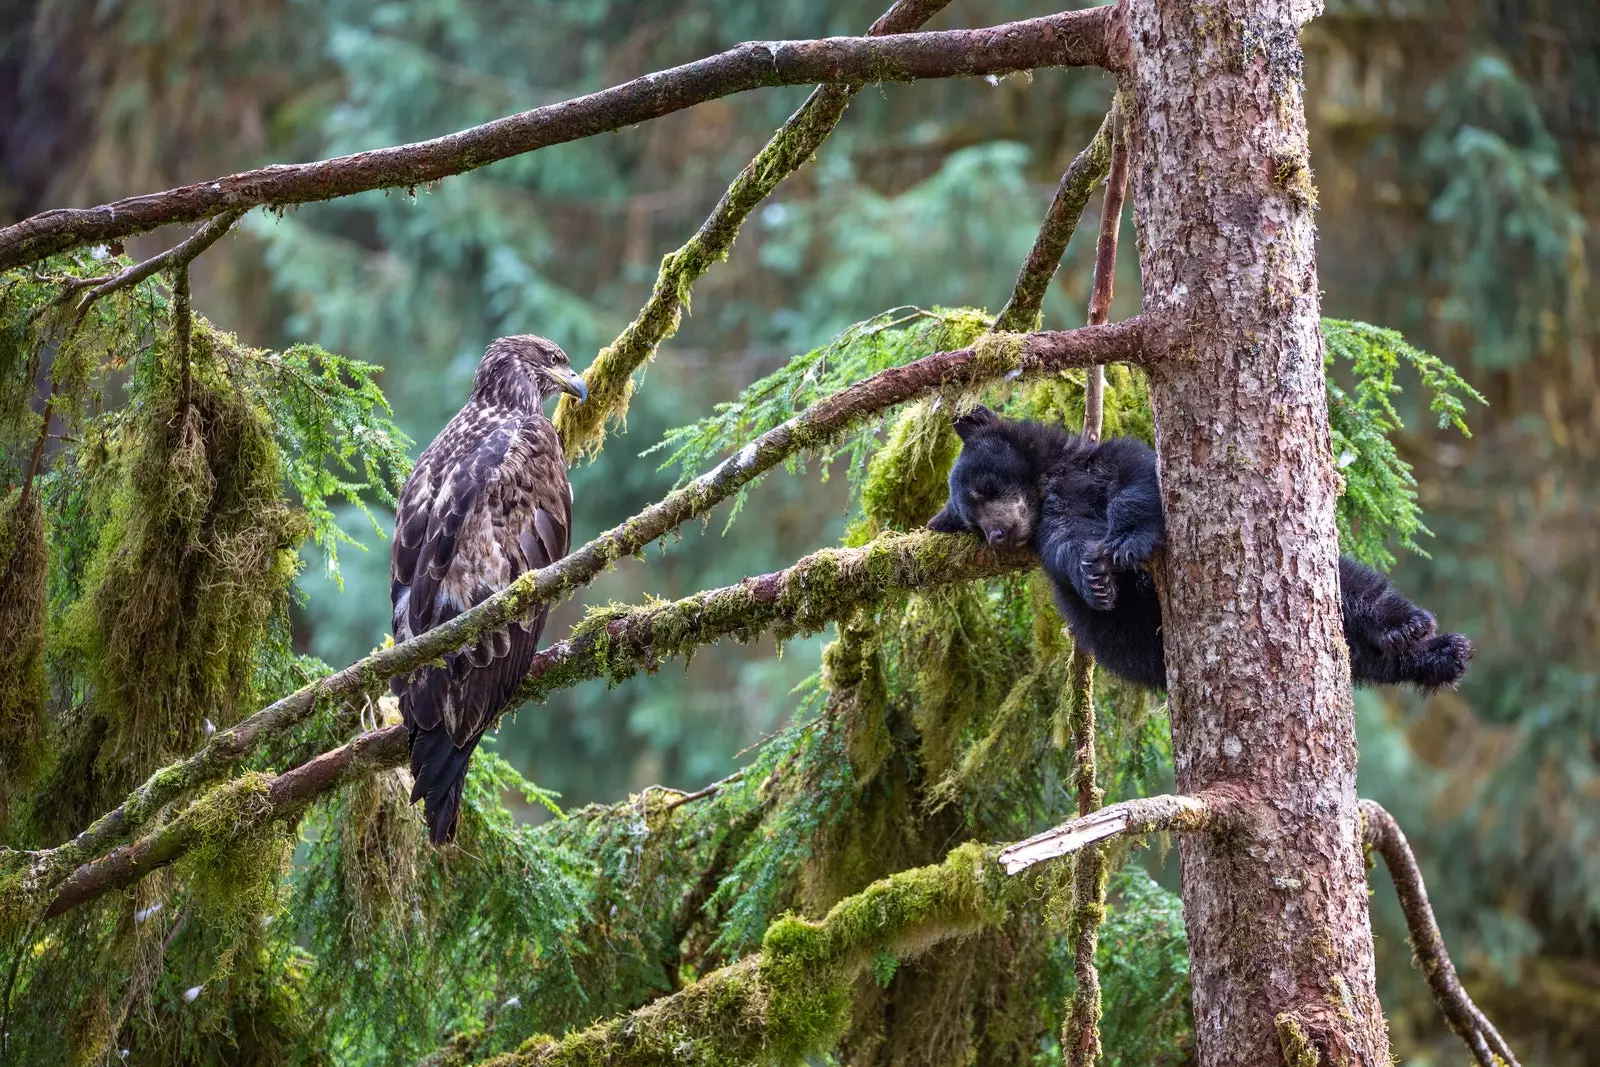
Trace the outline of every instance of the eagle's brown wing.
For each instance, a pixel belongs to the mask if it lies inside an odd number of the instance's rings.
[[[571,494],[557,434],[545,417],[487,407],[467,408],[451,422],[420,459],[400,498],[393,549],[391,590],[396,638],[400,641],[435,627],[504,588],[520,574],[548,565],[566,554],[570,543]],[[445,657],[445,664],[393,682],[411,740],[415,796],[424,799],[436,843],[452,835],[468,759],[479,738],[514,696],[531,663],[547,612],[541,607],[524,620],[484,634],[475,644]]]

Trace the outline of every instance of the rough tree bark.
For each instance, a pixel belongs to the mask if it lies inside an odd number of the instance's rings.
[[[1374,966],[1356,794],[1356,747],[1347,656],[1342,642],[1334,507],[1338,489],[1330,452],[1315,258],[1314,189],[1310,181],[1298,30],[1322,6],[1315,0],[1228,0],[1198,6],[1181,0],[1123,0],[1136,108],[1131,153],[1145,306],[1169,311],[1189,324],[1188,345],[1150,372],[1168,540],[1160,575],[1178,788],[1191,796],[1218,785],[1243,788],[1252,816],[1237,834],[1187,836],[1182,843],[1182,893],[1189,937],[1200,1064],[1212,1065],[1388,1064],[1388,1041],[1374,988]]]

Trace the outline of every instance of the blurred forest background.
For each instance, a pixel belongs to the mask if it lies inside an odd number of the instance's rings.
[[[1385,324],[1453,363],[1489,398],[1468,441],[1414,412],[1403,440],[1433,535],[1395,568],[1400,585],[1480,648],[1464,688],[1422,703],[1393,692],[1359,694],[1362,792],[1393,810],[1415,843],[1451,949],[1479,1000],[1530,1063],[1600,1062],[1600,308],[1590,276],[1600,215],[1600,3],[1551,0],[1333,0],[1304,34],[1325,314]],[[633,0],[255,0],[0,0],[0,222],[57,206],[86,205],[273,162],[298,161],[433,136],[717,51],[741,40],[861,33],[883,0]],[[739,95],[616,134],[544,150],[407,195],[371,194],[269,216],[259,212],[196,267],[196,306],[249,344],[279,348],[303,340],[378,365],[398,422],[422,447],[461,403],[485,342],[502,333],[538,332],[559,341],[580,369],[628,321],[647,293],[660,257],[690,235],[732,177],[806,94],[799,88]],[[695,310],[652,368],[626,428],[596,462],[574,470],[576,545],[660,496],[674,479],[645,448],[853,321],[905,302],[996,307],[1005,299],[1056,181],[1110,104],[1110,77],[1050,70],[1032,78],[887,86],[862,92],[815,162],[782,187],[695,292]],[[774,658],[770,644],[706,648],[687,669],[563,692],[503,728],[498,751],[567,806],[618,798],[652,781],[690,788],[725,775],[794,710],[790,689],[814,669],[825,634]],[[776,568],[841,536],[845,488],[811,479],[772,478],[726,535],[719,515],[662,556],[624,564],[595,583],[587,602],[678,596]],[[309,552],[296,644],[335,665],[363,655],[388,633],[387,543],[354,513],[346,528],[371,551],[340,553],[341,586]],[[1459,1059],[1415,975],[1387,879],[1377,879],[1380,977],[1397,1048],[1409,1063]],[[1093,244],[1080,235],[1044,308],[1047,329],[1082,324]],[[1050,12],[1050,2],[953,3],[929,28],[985,24]],[[1139,306],[1134,256],[1125,255],[1114,318]],[[170,244],[161,233],[130,243],[137,258]],[[572,603],[552,617],[551,636],[580,616]]]

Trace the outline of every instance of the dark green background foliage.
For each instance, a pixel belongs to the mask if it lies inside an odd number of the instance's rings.
[[[1038,575],[916,593],[788,646],[724,644],[613,688],[591,682],[522,711],[475,760],[460,850],[431,852],[393,772],[348,787],[294,827],[236,835],[233,816],[259,799],[250,776],[208,796],[208,844],[182,866],[6,943],[23,952],[8,1026],[36,1062],[247,1063],[402,1063],[483,1055],[636,1008],[760,950],[770,924],[790,910],[814,917],[888,873],[939,864],[961,840],[1010,841],[1067,814],[1069,767],[1049,738],[1068,653]],[[43,578],[0,588],[0,627],[37,620],[39,638],[0,651],[0,832],[8,845],[47,846],[80,829],[139,778],[225,723],[384,640],[391,496],[410,459],[461,403],[482,346],[502,332],[545,333],[585,367],[643,303],[656,272],[805,91],[752,93],[424,187],[251,216],[196,266],[197,361],[187,403],[169,357],[169,290],[159,279],[101,303],[75,334],[33,270],[0,277],[0,574]],[[1416,845],[1448,941],[1471,989],[1530,1064],[1598,1063],[1589,1032],[1600,1000],[1600,380],[1590,274],[1600,202],[1600,12],[1585,4],[1333,0],[1304,34],[1335,453],[1345,479],[1340,538],[1479,646],[1463,691],[1423,702],[1393,691],[1358,694],[1362,791],[1392,809]],[[105,200],[235,170],[428,137],[755,39],[861,32],[880,9],[851,2],[451,0],[78,5],[19,0],[0,34],[0,216]],[[1097,73],[1052,71],[999,83],[956,81],[865,89],[814,160],[756,211],[636,393],[625,432],[574,473],[576,544],[626,517],[812,400],[867,373],[974,339],[1005,300],[1058,176],[1101,121],[1113,86]],[[625,560],[551,617],[558,637],[590,606],[680,595],[782,567],[814,548],[914,527],[937,507],[954,443],[941,414],[922,403],[767,478],[642,561]],[[856,986],[854,1014],[823,1041],[854,1062],[1051,1062],[1072,970],[1054,883],[1031,906],[919,955],[879,951]],[[1124,858],[1100,946],[1108,1063],[1182,1063],[1192,1054],[1175,857],[1160,849]],[[1101,774],[1109,799],[1161,791],[1171,779],[1165,714],[1141,694],[1101,685]],[[1405,1063],[1459,1056],[1414,972],[1387,879],[1376,875],[1379,971],[1388,1020]],[[1044,304],[1045,327],[1079,325],[1086,303],[1096,200]],[[986,394],[1013,413],[1078,423],[1081,376]],[[350,736],[354,714],[329,708],[250,768],[277,771]],[[1138,375],[1112,368],[1107,431],[1149,435],[1150,416]],[[31,514],[17,490],[52,381],[60,398]],[[1049,3],[952,4],[935,29],[1046,13]],[[1126,225],[1114,318],[1139,307],[1131,228]],[[52,259],[38,275],[103,274],[104,251]],[[655,784],[692,790],[743,767],[743,776],[691,804]],[[171,243],[158,234],[129,242],[135,259]]]

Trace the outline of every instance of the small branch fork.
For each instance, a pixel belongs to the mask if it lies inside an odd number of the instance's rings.
[[[245,212],[241,210],[225,212],[212,219],[192,236],[170,249],[133,266],[109,278],[92,280],[98,284],[80,299],[76,312],[76,322],[81,322],[95,301],[114,292],[136,285],[163,270],[170,269],[174,270],[174,289],[177,289],[177,273],[182,272],[186,274],[188,265],[225,235]],[[78,285],[87,284],[90,280],[81,280]]]
[[[1406,922],[1416,959],[1435,1001],[1452,1029],[1470,1049],[1479,1067],[1520,1067],[1502,1036],[1467,995],[1445,948],[1414,853],[1394,818],[1375,801],[1363,800],[1359,803],[1364,825],[1364,845],[1381,855],[1390,873]]]
[[[261,205],[281,206],[334,199],[376,189],[414,187],[542,148],[624,128],[714,99],[766,86],[817,84],[861,85],[935,78],[999,75],[1052,66],[1111,66],[1112,7],[1095,7],[990,27],[872,37],[746,43],[719,54],[574,99],[527,111],[428,141],[359,153],[311,163],[272,166],[91,208],[47,211],[0,230],[0,270],[6,270],[76,246],[142,233],[167,224],[190,223]]]

